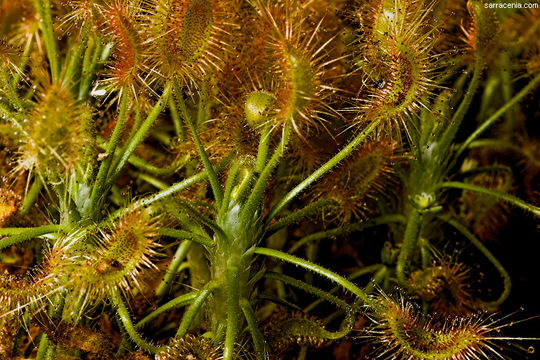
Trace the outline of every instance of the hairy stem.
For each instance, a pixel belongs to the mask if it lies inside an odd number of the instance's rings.
[[[510,276],[506,270],[502,265],[484,245],[464,226],[455,219],[450,218],[446,216],[447,217],[438,217],[449,224],[464,235],[493,265],[496,268],[503,280],[504,288],[502,293],[496,300],[488,302],[484,302],[484,305],[489,308],[495,308],[502,304],[506,300],[510,294],[511,286],[511,280]]]
[[[265,125],[262,129],[259,144],[257,156],[256,167],[256,171],[260,173],[264,170],[267,159],[270,142],[271,134],[271,128],[269,125]]]
[[[46,353],[49,345],[49,341],[46,335],[44,334],[43,333],[40,339],[40,340],[36,357],[36,360],[41,360],[45,359]]]
[[[347,279],[351,281],[366,274],[374,273],[386,268],[383,264],[373,264],[375,265],[370,265],[362,268],[354,272],[347,276]],[[316,300],[308,306],[304,308],[304,311],[309,312],[315,308],[325,300],[321,298]],[[325,293],[332,294],[338,291],[339,287],[334,287],[329,291]],[[366,287],[366,294],[369,294],[368,290]],[[369,284],[368,287],[369,289]]]
[[[16,87],[28,63],[29,59],[29,55],[32,48],[34,38],[34,34],[28,34],[22,56],[21,57],[21,61],[18,65],[18,67],[19,71],[15,72],[13,75],[12,84]]]
[[[143,327],[157,317],[162,314],[173,309],[179,308],[187,305],[193,302],[197,295],[199,291],[195,291],[177,297],[161,306],[146,316],[137,323],[134,327],[135,329],[139,329]],[[127,346],[127,340],[124,336],[120,345],[117,353],[117,357],[124,353]]]
[[[208,297],[216,287],[215,282],[209,282],[205,287],[198,292],[197,296],[192,303],[184,315],[175,336],[177,338],[185,336],[187,333],[191,324],[199,312],[202,306]]]
[[[227,283],[227,321],[226,334],[224,346],[223,360],[233,360],[234,353],[234,349],[238,332],[239,320],[239,301],[240,297],[239,280],[239,268],[236,266],[228,266],[226,271]]]
[[[35,202],[40,192],[43,187],[43,183],[39,177],[34,177],[34,181],[27,192],[19,210],[19,214],[22,216],[25,216],[31,208]]]
[[[520,91],[509,101],[498,110],[477,128],[465,141],[459,148],[457,152],[458,156],[476,139],[492,125],[507,111],[520,101],[532,90],[538,85],[540,84],[540,73],[532,80]]]
[[[143,349],[151,353],[156,353],[161,349],[156,346],[145,341],[137,332],[131,320],[130,316],[118,290],[116,289],[111,291],[110,296],[111,300],[115,306],[117,310],[120,319],[125,330],[129,336],[132,341],[138,346]]]
[[[365,129],[358,134],[348,145],[332,158],[285,195],[272,209],[264,221],[267,223],[272,219],[291,201],[300,193],[336,166],[356,149],[370,133],[376,129],[381,120],[380,118],[375,120]]]
[[[262,199],[272,173],[278,164],[285,151],[289,138],[289,126],[286,124],[283,130],[283,134],[279,145],[261,173],[248,199],[241,212],[240,221],[243,224],[247,224],[251,221],[253,216],[259,212]]]
[[[294,212],[291,214],[279,220],[267,228],[266,234],[270,235],[288,226],[293,224],[303,218],[311,215],[315,213],[325,207],[333,204],[335,201],[331,199],[323,199],[309,204],[303,208]]]
[[[223,203],[219,211],[219,217],[221,218],[228,210],[231,196],[234,186],[236,178],[240,169],[243,164],[239,161],[235,161],[230,168],[228,174],[225,184],[224,191],[224,196]]]
[[[182,230],[173,229],[167,228],[160,228],[159,233],[163,235],[179,239],[187,239],[190,241],[195,242],[207,247],[211,247],[215,245],[212,240],[204,236],[190,232]]]
[[[346,224],[340,227],[315,233],[306,236],[297,241],[288,251],[289,253],[293,253],[302,246],[310,242],[341,235],[347,234],[352,232],[361,231],[367,228],[392,223],[405,223],[405,219],[403,215],[399,214],[395,214],[391,215],[383,215],[383,216],[359,223]]]
[[[175,253],[171,262],[168,267],[166,272],[157,289],[156,290],[156,295],[159,297],[163,297],[169,288],[175,278],[181,263],[183,262],[186,257],[189,250],[193,242],[189,240],[184,240],[178,247]]]
[[[140,158],[136,156],[132,155],[128,161],[132,165],[147,173],[157,176],[167,176],[171,175],[175,173],[185,164],[187,160],[187,156],[176,159],[169,167],[165,168],[160,168],[151,164]]]
[[[489,189],[479,186],[465,183],[457,182],[444,182],[439,185],[442,188],[453,188],[465,190],[472,191],[492,196],[507,202],[511,204],[521,208],[534,214],[537,216],[540,216],[540,208],[532,205],[516,197],[504,192]]]
[[[95,74],[99,59],[101,42],[99,39],[89,38],[86,48],[82,63],[82,67],[80,84],[78,96],[79,100],[84,100],[88,97],[91,84]]]
[[[53,26],[51,12],[51,5],[49,0],[34,0],[34,4],[39,15],[42,32],[48,59],[49,61],[53,83],[57,82],[59,78],[60,72],[59,53]]]
[[[169,98],[169,108],[172,120],[174,125],[176,136],[177,136],[179,141],[185,141],[186,136],[182,121],[177,109],[176,104],[173,97]]]
[[[318,297],[322,300],[325,300],[331,303],[344,310],[350,310],[351,306],[342,300],[332,295],[328,292],[317,288],[300,280],[295,279],[286,275],[275,272],[267,272],[264,276],[265,278],[277,280],[282,282],[286,284],[297,288],[307,293],[313,294],[314,296]]]
[[[400,286],[407,287],[407,281],[405,273],[405,269],[408,264],[409,259],[412,254],[416,248],[417,241],[420,228],[422,221],[422,215],[417,211],[413,209],[409,216],[407,224],[404,235],[403,241],[396,265],[396,271],[398,279]]]
[[[257,357],[258,360],[262,360],[266,359],[267,352],[265,351],[266,347],[266,344],[263,336],[259,329],[257,320],[253,309],[248,300],[244,298],[240,299],[240,305],[249,328]]]
[[[223,200],[223,193],[215,170],[211,163],[198,135],[194,124],[188,111],[177,79],[174,79],[173,84],[174,86],[175,98],[184,120],[190,131],[202,162],[208,174],[209,180],[218,208],[220,208]]]
[[[19,243],[40,236],[56,232],[61,231],[62,227],[59,225],[45,225],[40,227],[20,229],[22,230],[13,235],[0,239],[0,250]],[[5,231],[11,229],[1,229]],[[15,228],[10,230],[15,231]],[[2,235],[1,231],[0,235]]]
[[[253,250],[255,254],[263,255],[273,257],[290,263],[304,268],[327,278],[353,293],[366,304],[374,308],[379,307],[367,294],[357,286],[345,278],[330,270],[300,258],[277,250],[265,248],[257,247]]]
[[[156,309],[139,321],[135,326],[136,330],[142,327],[163,313],[186,305],[192,303],[197,297],[199,293],[198,291],[195,291],[179,296]]]
[[[161,97],[150,113],[130,139],[128,141],[122,150],[120,158],[117,161],[112,167],[106,187],[108,188],[113,185],[126,163],[136,148],[143,140],[165,106],[169,95],[170,96],[171,88],[168,84],[165,88]]]
[[[473,75],[466,92],[457,110],[454,114],[450,122],[450,124],[443,135],[441,143],[439,147],[440,151],[444,153],[448,151],[448,149],[454,138],[462,122],[480,84],[480,79],[482,74],[483,62],[483,58],[478,51],[475,55],[475,60],[474,64]]]
[[[128,99],[128,91],[123,90],[120,102],[120,109],[113,132],[106,146],[105,152],[106,158],[101,162],[95,182],[92,188],[90,203],[89,215],[95,218],[95,210],[98,203],[105,192],[106,192],[105,185],[114,154],[126,121],[126,115]]]

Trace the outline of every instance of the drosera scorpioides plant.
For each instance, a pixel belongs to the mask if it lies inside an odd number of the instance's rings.
[[[540,13],[536,10],[495,11],[482,1],[358,0],[0,0],[0,359],[271,359],[352,358],[453,360],[522,358],[533,355],[535,336],[504,334],[512,324],[527,324],[505,307],[514,292],[511,281],[520,275],[507,270],[508,259],[492,249],[504,247],[504,233],[520,225],[532,234],[538,225],[540,159],[533,122],[538,115]]]

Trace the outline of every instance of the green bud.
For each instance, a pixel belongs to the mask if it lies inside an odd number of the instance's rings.
[[[266,120],[268,112],[273,108],[275,102],[275,98],[272,94],[262,91],[255,91],[249,95],[246,101],[245,105],[245,109],[246,119],[248,123],[252,128],[256,128]]]

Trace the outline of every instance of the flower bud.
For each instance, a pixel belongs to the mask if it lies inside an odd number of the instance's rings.
[[[249,95],[245,103],[245,113],[246,119],[248,123],[251,127],[255,129],[259,127],[263,123],[264,123],[268,116],[268,114],[274,106],[275,102],[275,98],[272,94],[262,91],[255,91]]]

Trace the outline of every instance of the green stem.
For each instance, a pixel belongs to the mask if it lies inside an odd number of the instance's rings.
[[[365,289],[366,294],[371,294],[375,291],[375,287],[380,285],[388,275],[388,268],[385,266],[381,266],[375,273],[372,278],[369,282]]]
[[[288,251],[289,253],[293,253],[302,246],[310,242],[341,235],[364,230],[364,229],[385,224],[394,223],[405,223],[405,218],[400,214],[394,214],[390,215],[385,215],[365,222],[359,223],[346,224],[337,228],[314,233],[306,236],[297,241]]]
[[[36,360],[44,360],[48,348],[49,342],[49,341],[46,334],[43,334],[41,337],[36,357]]]
[[[500,71],[501,83],[503,96],[503,100],[505,103],[511,100],[512,95],[514,91],[512,87],[511,71]],[[514,137],[515,121],[515,111],[511,108],[505,114],[506,129],[505,130],[506,138],[511,141]],[[501,64],[503,69],[509,69],[513,67],[510,61],[509,53],[505,51],[500,51],[500,58]]]
[[[159,100],[155,105],[150,113],[130,139],[122,150],[120,158],[119,158],[109,174],[109,179],[105,188],[110,188],[114,183],[128,160],[137,147],[143,140],[154,123],[166,105],[168,97],[171,91],[170,85],[167,85],[164,90],[162,95]]]
[[[44,332],[41,337],[36,357],[36,360],[54,360],[54,356],[56,349],[55,345],[49,341],[47,336]],[[49,306],[48,315],[54,318],[58,318],[58,315],[62,313],[62,311],[64,304],[64,299],[63,295],[58,294],[53,301]],[[56,304],[58,308],[54,308]]]
[[[444,182],[439,185],[440,188],[453,188],[476,192],[484,194],[489,195],[502,200],[528,211],[536,215],[536,216],[540,216],[540,207],[536,207],[516,197],[504,192],[489,189],[479,186],[465,183],[457,182]]]
[[[94,183],[90,199],[90,204],[89,215],[95,218],[95,212],[96,206],[106,192],[105,185],[114,154],[124,127],[126,117],[128,98],[128,91],[123,90],[120,102],[120,109],[113,132],[106,146],[105,153],[105,158],[102,162],[99,168],[95,183]]]
[[[447,129],[443,134],[440,146],[438,148],[443,153],[447,152],[449,147],[453,140],[462,122],[480,84],[480,79],[482,74],[483,62],[483,57],[480,50],[475,53],[475,60],[474,64],[473,75],[466,92],[457,110],[454,114]]]
[[[198,223],[192,220],[188,215],[183,212],[179,211],[178,206],[171,206],[175,204],[168,203],[166,205],[166,209],[175,219],[179,221],[181,226],[185,228],[192,233],[207,237],[210,241],[212,238],[204,228]]]
[[[265,125],[262,130],[260,139],[258,149],[256,164],[256,171],[260,173],[264,170],[266,164],[270,142],[271,136],[271,129],[270,125]]]
[[[265,248],[257,247],[253,249],[255,254],[263,255],[276,258],[304,268],[327,278],[353,293],[366,304],[376,309],[378,306],[366,293],[357,286],[345,278],[330,270],[324,268],[318,265],[297,257],[277,250]]]
[[[407,288],[407,281],[405,273],[405,269],[408,264],[409,259],[413,252],[415,251],[420,228],[422,221],[422,215],[417,211],[413,209],[409,216],[407,224],[404,235],[403,241],[399,255],[397,260],[396,269],[398,280],[401,286]]]
[[[81,30],[80,37],[81,35],[81,40],[74,51],[71,49],[68,65],[65,72],[63,76],[62,86],[72,85],[77,75],[74,73],[81,68],[81,60],[83,57],[83,53],[88,47],[88,43],[91,27],[90,22],[86,22]]]
[[[323,199],[309,204],[303,208],[294,212],[287,216],[279,220],[267,228],[267,234],[269,235],[274,233],[286,227],[295,223],[301,219],[305,217],[309,216],[321,209],[327,206],[331,205],[335,203],[335,201],[330,199]]]
[[[203,171],[186,179],[175,184],[164,190],[158,192],[152,195],[141,199],[135,202],[134,206],[137,208],[147,206],[168,197],[197,183],[207,178],[207,174],[206,171]],[[123,213],[119,212],[118,214],[114,213],[114,217],[117,217]]]
[[[239,176],[237,185],[233,187],[230,196],[229,201],[236,203],[243,203],[246,197],[249,190],[251,190],[251,186],[255,178],[253,170],[249,167],[245,167],[241,169],[242,171]]]
[[[159,233],[163,235],[179,239],[187,239],[190,241],[198,243],[206,247],[211,247],[215,245],[213,241],[207,237],[203,236],[187,231],[168,228],[160,228]]]
[[[5,228],[0,228],[0,236],[6,236],[17,235],[25,232],[30,228],[23,227],[9,227]]]
[[[208,227],[217,234],[219,234],[220,237],[227,238],[227,236],[224,232],[222,228],[213,220],[207,216],[203,214],[188,203],[179,199],[175,199],[175,203],[180,206],[181,209],[185,211],[185,213],[189,214],[194,220],[200,224]]]
[[[482,147],[493,147],[507,149],[515,152],[524,157],[536,167],[540,167],[540,160],[536,158],[534,152],[529,149],[525,147],[518,146],[503,140],[495,139],[481,139],[473,141],[469,144],[468,149],[472,149]]]
[[[313,295],[321,299],[329,302],[344,310],[350,310],[351,306],[342,300],[332,295],[328,292],[315,287],[305,282],[288,276],[280,273],[274,272],[268,272],[263,276],[266,278],[276,280],[286,284],[297,288],[305,292]]]
[[[432,264],[433,259],[432,257],[432,253],[430,249],[429,241],[422,237],[419,240],[419,245],[421,256],[422,267],[425,269],[430,267]]]
[[[257,320],[253,309],[248,300],[243,297],[240,301],[240,305],[248,325],[249,330],[251,334],[256,354],[258,360],[263,360],[267,358],[266,344],[263,336],[259,329]]]
[[[208,297],[216,287],[215,282],[210,282],[204,286],[204,288],[199,291],[196,297],[188,309],[185,313],[183,317],[175,337],[180,338],[186,335],[188,331],[191,324],[199,312],[202,306]]]
[[[196,126],[200,126],[207,120],[208,116],[208,103],[207,105],[208,98],[207,100],[208,92],[208,83],[205,81],[203,81],[200,88],[198,93],[199,97],[199,99],[197,109],[197,121],[195,125]]]
[[[51,319],[61,320],[65,305],[66,297],[67,294],[64,292],[57,292],[54,297],[52,302],[49,306],[49,310],[48,315]],[[55,360],[56,344],[51,343],[48,347],[45,358],[47,360]]]
[[[24,217],[28,213],[32,206],[35,202],[40,192],[43,187],[43,183],[39,177],[34,177],[34,181],[27,192],[19,210],[19,214]]]
[[[90,38],[88,42],[83,60],[82,67],[81,78],[78,96],[79,100],[84,100],[88,97],[91,84],[99,62],[101,43],[99,39]]]
[[[34,4],[39,15],[41,27],[43,33],[43,37],[48,58],[50,66],[53,83],[57,83],[60,73],[60,64],[58,61],[59,57],[57,43],[55,37],[51,13],[51,5],[49,0],[34,0]]]
[[[186,163],[188,157],[181,157],[176,160],[172,163],[170,167],[166,168],[160,168],[153,165],[136,156],[132,155],[128,161],[132,165],[138,168],[143,171],[151,174],[157,176],[167,176],[171,175],[175,173]]]
[[[216,202],[218,209],[221,208],[223,197],[223,193],[215,170],[210,161],[202,144],[187,108],[177,79],[174,79],[173,83],[174,87],[175,97],[184,120],[190,131],[202,162],[209,176],[209,180]]]
[[[198,291],[194,291],[189,293],[179,296],[156,309],[142,319],[135,325],[135,329],[139,329],[163,313],[186,305],[192,303],[196,298],[199,293]]]
[[[313,339],[328,340],[337,340],[342,338],[351,332],[356,317],[354,312],[350,311],[345,313],[345,317],[337,331],[333,332],[326,329],[315,322],[315,321],[301,317],[293,317],[282,322],[280,326],[280,336],[284,338],[291,337],[295,338],[300,337],[308,337]]]
[[[506,173],[511,176],[513,175],[513,171],[512,170],[509,166],[503,165],[491,165],[489,166],[483,166],[475,168],[459,173],[459,177],[463,179],[464,178],[470,178],[476,176],[476,175],[488,172],[502,172]]]
[[[12,124],[18,130],[22,132],[22,134],[27,136],[28,134],[21,125],[15,118],[15,114],[12,110],[11,112],[11,106],[9,109],[7,106],[8,102],[6,101],[4,105],[1,101],[0,104],[0,114],[4,115],[4,118],[7,118]]]
[[[300,193],[313,183],[332,169],[353,152],[371,132],[375,130],[380,123],[381,119],[380,118],[375,120],[365,129],[361,132],[344,148],[337,154],[315,171],[283,197],[272,209],[264,221],[267,223],[272,219],[291,201]]]
[[[348,276],[347,279],[352,280],[353,280],[364,275],[377,272],[382,269],[387,267],[385,265],[381,264],[374,264],[372,265],[366,266],[361,268],[361,269],[355,271]]]
[[[347,279],[351,281],[366,274],[373,273],[387,267],[382,264],[373,264],[375,265],[370,265],[362,268],[350,274]],[[323,302],[323,299],[317,299],[312,303],[303,310],[306,312],[312,311],[316,307]],[[330,290],[327,294],[332,294],[336,292],[340,287],[335,287]],[[370,292],[364,291],[368,294]],[[350,309],[350,305],[349,306]]]
[[[166,272],[158,287],[155,294],[159,297],[163,297],[168,289],[172,283],[176,275],[181,264],[185,259],[190,248],[193,242],[189,240],[185,240],[179,245],[171,262],[168,267]]]
[[[61,231],[61,225],[44,225],[44,226],[32,228],[27,228],[20,232],[5,238],[0,239],[0,250],[19,243],[40,236],[56,232]],[[3,229],[5,231],[0,232],[0,235],[6,231]]]
[[[225,183],[223,203],[219,211],[219,215],[220,219],[229,209],[229,204],[231,196],[234,186],[237,175],[243,163],[242,161],[235,161],[229,170],[227,178]]]
[[[110,294],[110,297],[117,310],[120,319],[125,330],[129,336],[132,341],[138,346],[143,349],[151,353],[155,353],[159,352],[160,348],[156,346],[145,341],[136,331],[135,327],[134,327],[127,309],[117,289],[113,289]]]
[[[169,99],[169,108],[171,116],[174,126],[176,135],[177,135],[179,141],[185,141],[186,136],[181,118],[179,115],[174,99],[172,97],[170,98]]]
[[[240,224],[249,224],[257,213],[260,217],[260,211],[261,201],[271,176],[274,170],[285,151],[286,146],[288,142],[290,129],[287,123],[283,130],[283,135],[279,145],[261,173],[241,212],[240,219]]]
[[[20,71],[16,71],[13,75],[12,83],[16,88],[22,74],[24,74],[24,71],[29,59],[29,55],[32,48],[33,42],[33,38],[34,40],[33,34],[28,34],[27,37],[26,43],[21,57],[21,61],[18,65],[18,70]]]
[[[130,158],[128,159],[128,163],[138,168],[143,171],[151,174],[157,176],[168,176],[173,174],[177,172],[189,159],[188,155],[177,158],[169,167],[165,168],[160,168],[156,166],[151,164],[144,160],[132,154]],[[100,143],[99,147],[106,150],[105,140],[98,136],[98,140]]]
[[[168,131],[162,130],[155,130],[149,135],[153,138],[158,141],[164,146],[167,147],[167,148],[171,146],[171,137]]]
[[[12,107],[18,111],[24,110],[24,107],[21,98],[17,90],[17,86],[12,83],[11,74],[7,69],[0,68],[0,74],[2,78],[0,84],[4,87],[6,91],[4,92],[7,96],[7,98],[11,104]]]
[[[472,142],[468,145],[468,149],[472,149],[484,147],[492,147],[506,149],[521,153],[522,149],[518,146],[511,143],[505,140],[495,139],[491,139],[487,138],[489,139],[484,139],[476,140]]]
[[[508,102],[504,105],[491,116],[476,129],[466,140],[460,147],[457,153],[457,157],[477,138],[500,118],[504,113],[510,109],[516,104],[540,83],[540,73],[526,86],[520,91]]]
[[[493,265],[496,268],[503,280],[504,287],[503,291],[500,296],[496,300],[488,302],[484,302],[484,305],[489,308],[495,308],[502,304],[506,300],[510,294],[511,286],[511,280],[510,276],[503,266],[483,244],[464,226],[454,219],[447,217],[439,217],[444,221],[451,225],[460,232],[483,254]]]
[[[136,172],[132,175],[135,177],[139,180],[143,181],[151,185],[159,190],[163,190],[167,189],[170,185],[148,174]]]
[[[233,360],[234,352],[238,330],[239,320],[239,301],[240,297],[239,282],[239,268],[236,266],[227,266],[226,274],[227,280],[227,321],[226,334],[224,346],[223,360]]]
[[[30,311],[24,311],[21,318],[20,326],[13,341],[12,354],[11,352],[12,357],[17,358],[20,349],[22,344],[23,336],[27,337],[26,336],[26,332],[27,333],[25,329],[28,329],[30,326]],[[27,357],[29,356],[24,356]]]
[[[136,329],[140,329],[148,323],[160,315],[170,310],[184,306],[190,304],[196,297],[199,291],[195,291],[190,293],[179,296],[156,309],[139,321],[134,327]],[[120,344],[117,352],[116,357],[120,357],[124,354],[127,347],[127,340],[125,336]]]
[[[45,355],[45,360],[55,360],[56,349],[56,345],[54,344],[49,344]]]

